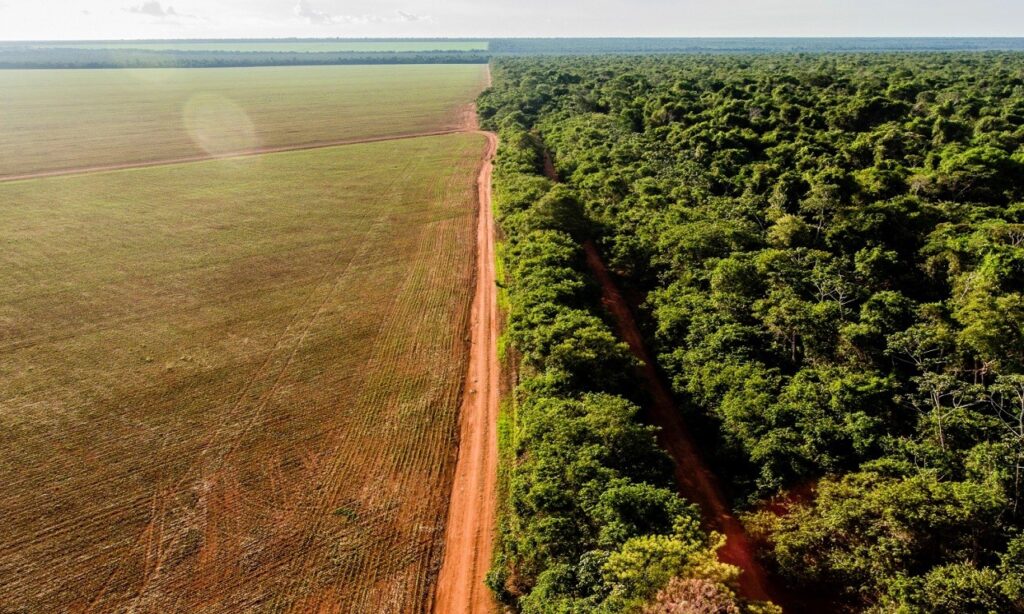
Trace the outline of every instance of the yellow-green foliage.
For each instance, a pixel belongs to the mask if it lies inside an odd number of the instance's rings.
[[[604,567],[605,578],[618,592],[632,597],[649,598],[673,577],[698,578],[726,584],[734,582],[741,572],[737,567],[720,562],[717,557],[716,551],[725,544],[725,537],[716,533],[705,535],[692,517],[679,518],[672,534],[638,536],[625,542],[620,550],[610,555]]]

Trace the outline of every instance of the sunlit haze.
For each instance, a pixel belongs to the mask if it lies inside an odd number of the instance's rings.
[[[0,40],[27,40],[163,38],[348,37],[687,36],[1019,36],[1024,34],[1024,2],[1017,0],[761,0],[601,0],[558,2],[543,0],[450,0],[443,2],[423,0],[383,1],[353,0],[45,0],[0,0]]]

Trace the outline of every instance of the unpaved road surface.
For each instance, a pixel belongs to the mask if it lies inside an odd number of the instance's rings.
[[[484,613],[495,610],[493,598],[484,581],[491,559],[495,530],[497,486],[497,420],[499,405],[499,367],[497,357],[498,326],[494,242],[494,224],[491,200],[491,161],[497,149],[497,135],[485,133],[488,139],[487,153],[478,179],[479,205],[476,285],[471,318],[469,366],[462,401],[460,445],[446,529],[445,552],[439,577],[433,611],[438,614]]]

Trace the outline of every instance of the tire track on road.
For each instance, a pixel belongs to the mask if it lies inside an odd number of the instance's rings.
[[[492,160],[497,150],[497,135],[484,132],[488,140],[487,153],[478,178],[479,206],[477,237],[477,255],[476,287],[471,316],[469,366],[463,389],[459,450],[447,521],[443,561],[436,588],[433,610],[436,614],[489,612],[495,610],[493,597],[484,582],[491,560],[496,529],[497,479],[497,421],[499,405],[499,367],[497,357],[498,320],[494,242],[495,236],[491,192]]]

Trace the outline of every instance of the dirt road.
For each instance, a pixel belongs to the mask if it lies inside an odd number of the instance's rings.
[[[494,223],[491,202],[491,161],[497,148],[497,136],[485,132],[488,141],[486,157],[478,179],[479,203],[476,288],[472,310],[469,367],[463,395],[460,445],[447,523],[443,563],[438,580],[433,610],[437,614],[483,613],[494,610],[493,596],[483,582],[491,560],[495,529],[497,486],[497,416],[499,404],[499,367],[497,357],[498,328],[494,244]]]
[[[649,419],[659,428],[658,443],[673,457],[675,477],[682,495],[700,506],[708,527],[725,535],[727,544],[719,551],[719,559],[743,569],[740,579],[740,592],[745,598],[761,600],[770,599],[780,604],[785,598],[770,584],[767,574],[755,557],[755,549],[743,526],[729,509],[715,476],[703,463],[691,434],[684,424],[668,389],[656,369],[629,308],[600,257],[595,245],[588,240],[584,245],[588,265],[601,287],[602,301],[613,317],[618,334],[629,346],[632,352],[642,363],[640,374],[644,385],[651,397]]]

